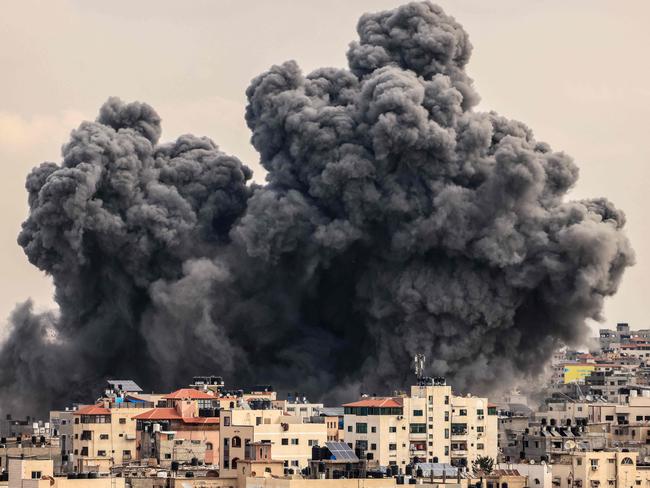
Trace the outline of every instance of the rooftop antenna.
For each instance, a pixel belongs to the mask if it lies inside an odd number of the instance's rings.
[[[421,353],[417,353],[414,357],[414,371],[417,379],[420,381],[424,378],[424,367],[426,359],[425,355]]]

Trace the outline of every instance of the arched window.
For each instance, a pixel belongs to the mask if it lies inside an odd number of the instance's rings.
[[[265,470],[265,472],[270,473],[271,473],[271,469],[270,467],[266,467]]]
[[[438,462],[438,457],[433,457],[433,463],[438,463],[439,461]]]
[[[535,477],[534,482],[537,486],[538,485],[540,484],[540,480],[536,478]]]
[[[206,442],[206,450],[213,450],[213,444],[210,442]]]
[[[239,458],[233,458],[231,464],[231,468],[236,470],[238,462]]]
[[[622,461],[622,464],[624,464],[628,465],[633,464],[633,460],[629,457],[624,457]]]
[[[238,436],[236,436],[232,438],[232,444],[231,444],[233,448],[237,448],[241,447],[241,438]]]

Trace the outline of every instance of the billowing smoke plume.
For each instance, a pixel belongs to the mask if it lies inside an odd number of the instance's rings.
[[[268,178],[265,186],[250,185],[251,171],[236,158],[223,154],[209,138],[186,135],[171,143],[159,144],[160,118],[149,105],[108,100],[95,122],[85,122],[72,133],[60,163],[44,163],[27,177],[30,213],[18,238],[31,263],[53,276],[59,313],[35,315],[29,302],[18,307],[11,318],[11,332],[0,353],[0,396],[5,410],[20,405],[44,407],[86,397],[89,388],[105,377],[132,377],[152,389],[184,385],[192,374],[222,373],[230,384],[267,381],[279,387],[325,395],[363,390],[381,392],[406,384],[414,352],[428,355],[430,373],[447,375],[457,388],[484,391],[497,384],[538,373],[555,347],[581,339],[587,318],[599,318],[604,298],[614,293],[634,254],[622,230],[625,216],[605,199],[565,201],[566,192],[575,184],[579,171],[569,157],[536,140],[526,126],[498,115],[473,110],[479,99],[465,70],[472,48],[463,27],[432,3],[412,3],[391,11],[364,15],[358,23],[359,40],[348,49],[349,69],[324,68],[305,75],[293,61],[278,65],[254,79],[248,89],[247,122]]]

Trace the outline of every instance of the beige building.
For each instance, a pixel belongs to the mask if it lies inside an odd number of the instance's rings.
[[[380,466],[396,465],[403,469],[410,461],[437,463],[449,463],[455,466],[469,466],[473,460],[480,456],[488,456],[496,460],[498,431],[496,409],[490,406],[486,398],[468,396],[464,397],[453,395],[450,385],[428,382],[411,387],[410,396],[405,395],[385,398],[366,398],[345,405],[344,426],[344,441],[352,447],[366,452],[369,460]]]
[[[125,482],[124,478],[116,478],[102,477],[91,479],[69,479],[66,477],[60,477],[54,476],[52,460],[30,459],[25,458],[23,459],[11,459],[9,465],[9,475],[8,488],[125,488]]]
[[[639,487],[646,488],[650,485],[650,468],[637,466],[637,454],[628,452],[602,451],[598,452],[588,451],[586,452],[578,452],[566,456],[558,463],[552,464],[553,486],[557,488],[635,488]]]
[[[211,391],[201,391],[191,388],[184,388],[164,396],[165,407],[159,407],[143,411],[134,417],[137,422],[138,447],[141,459],[155,459],[158,465],[164,468],[169,468],[173,462],[190,463],[196,460],[209,465],[216,464],[219,458],[218,451],[220,442],[219,429],[219,401]]]
[[[76,472],[85,472],[89,471],[107,473],[112,467],[131,462],[137,457],[136,442],[136,421],[132,418],[137,414],[142,412],[142,408],[125,408],[99,404],[80,408],[74,412],[72,463]]]
[[[324,445],[327,439],[327,428],[326,423],[322,422],[315,423],[305,422],[299,417],[291,415],[285,415],[282,410],[274,409],[266,410],[237,409],[233,410],[222,410],[220,418],[221,429],[220,469],[223,476],[235,476],[238,461],[245,458],[245,447],[248,442],[263,442],[270,443],[273,447],[272,455],[274,460],[282,460],[285,467],[297,470],[307,467],[311,454],[311,450],[314,445]]]

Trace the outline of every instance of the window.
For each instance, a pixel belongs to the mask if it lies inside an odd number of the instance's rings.
[[[171,457],[171,453],[165,453],[164,458],[167,459],[171,459],[172,455]]]
[[[482,409],[477,409],[476,414],[477,412],[477,416],[479,416],[479,417],[484,415],[484,410]]]
[[[449,439],[450,431],[447,427],[446,429],[445,427],[444,434],[445,439]]]
[[[299,440],[298,438],[295,438],[291,439],[291,445],[299,445]]]
[[[396,451],[397,449],[397,444],[389,444],[389,451]]]
[[[42,475],[42,472],[40,471],[32,471],[31,474],[31,479],[41,479]]]
[[[97,453],[98,456],[102,457],[106,456],[106,451],[104,450],[98,450]]]
[[[421,410],[413,410],[413,416],[417,417],[418,416],[423,416],[423,411]]]
[[[449,455],[449,446],[444,446],[444,455],[447,456]]]
[[[83,456],[88,456],[88,447],[82,447],[80,455]]]
[[[445,421],[449,421],[449,411],[445,411],[444,414],[444,419]]]
[[[206,442],[205,447],[206,445],[206,450],[213,450],[213,444],[209,442]]]
[[[119,424],[126,424],[126,418],[120,418],[119,420]]]
[[[376,427],[374,426],[371,427],[371,432],[374,433],[376,433]]]
[[[225,416],[223,420],[224,420],[223,425],[226,426],[230,426],[231,424],[230,425],[231,420],[229,416]]]
[[[107,440],[109,439],[109,435],[107,434],[100,434],[100,439],[103,440]]]
[[[462,416],[467,416],[467,409],[460,409],[459,411],[459,415]]]
[[[297,460],[292,460],[290,465],[295,467],[299,466],[299,461]]]
[[[448,405],[449,403],[449,396],[445,396],[444,403],[444,404]]]
[[[477,449],[479,450],[483,450],[484,448],[484,444],[480,443],[477,443]]]
[[[484,427],[482,426],[478,426],[477,425],[476,430],[479,433],[483,433],[484,431]]]
[[[630,457],[624,457],[621,463],[622,464],[630,465],[634,463]]]
[[[389,429],[389,433],[396,433],[397,429],[395,426],[390,426]]]
[[[239,436],[235,436],[232,438],[231,445],[233,448],[237,448],[241,447],[241,439]]]
[[[288,438],[282,438],[281,441],[281,445],[287,445],[289,444],[288,440],[289,442]]]
[[[308,440],[308,446],[317,446],[318,444],[318,440]]]
[[[426,433],[426,424],[410,424],[410,433]]]
[[[370,446],[370,450],[376,450],[377,448],[377,447],[376,443],[372,443]]]
[[[612,421],[614,420],[614,416],[612,415],[606,415],[605,418],[606,421]]]
[[[367,432],[367,424],[365,423],[356,423],[356,433],[359,434],[366,434]]]
[[[123,450],[123,458],[126,459],[130,459],[131,455],[131,451],[129,450]]]
[[[590,462],[592,467],[598,467],[598,459],[591,459]]]
[[[582,459],[580,458],[576,458],[577,465],[580,465],[578,466],[582,465]]]
[[[347,429],[348,432],[352,432],[352,426],[348,426]]]

